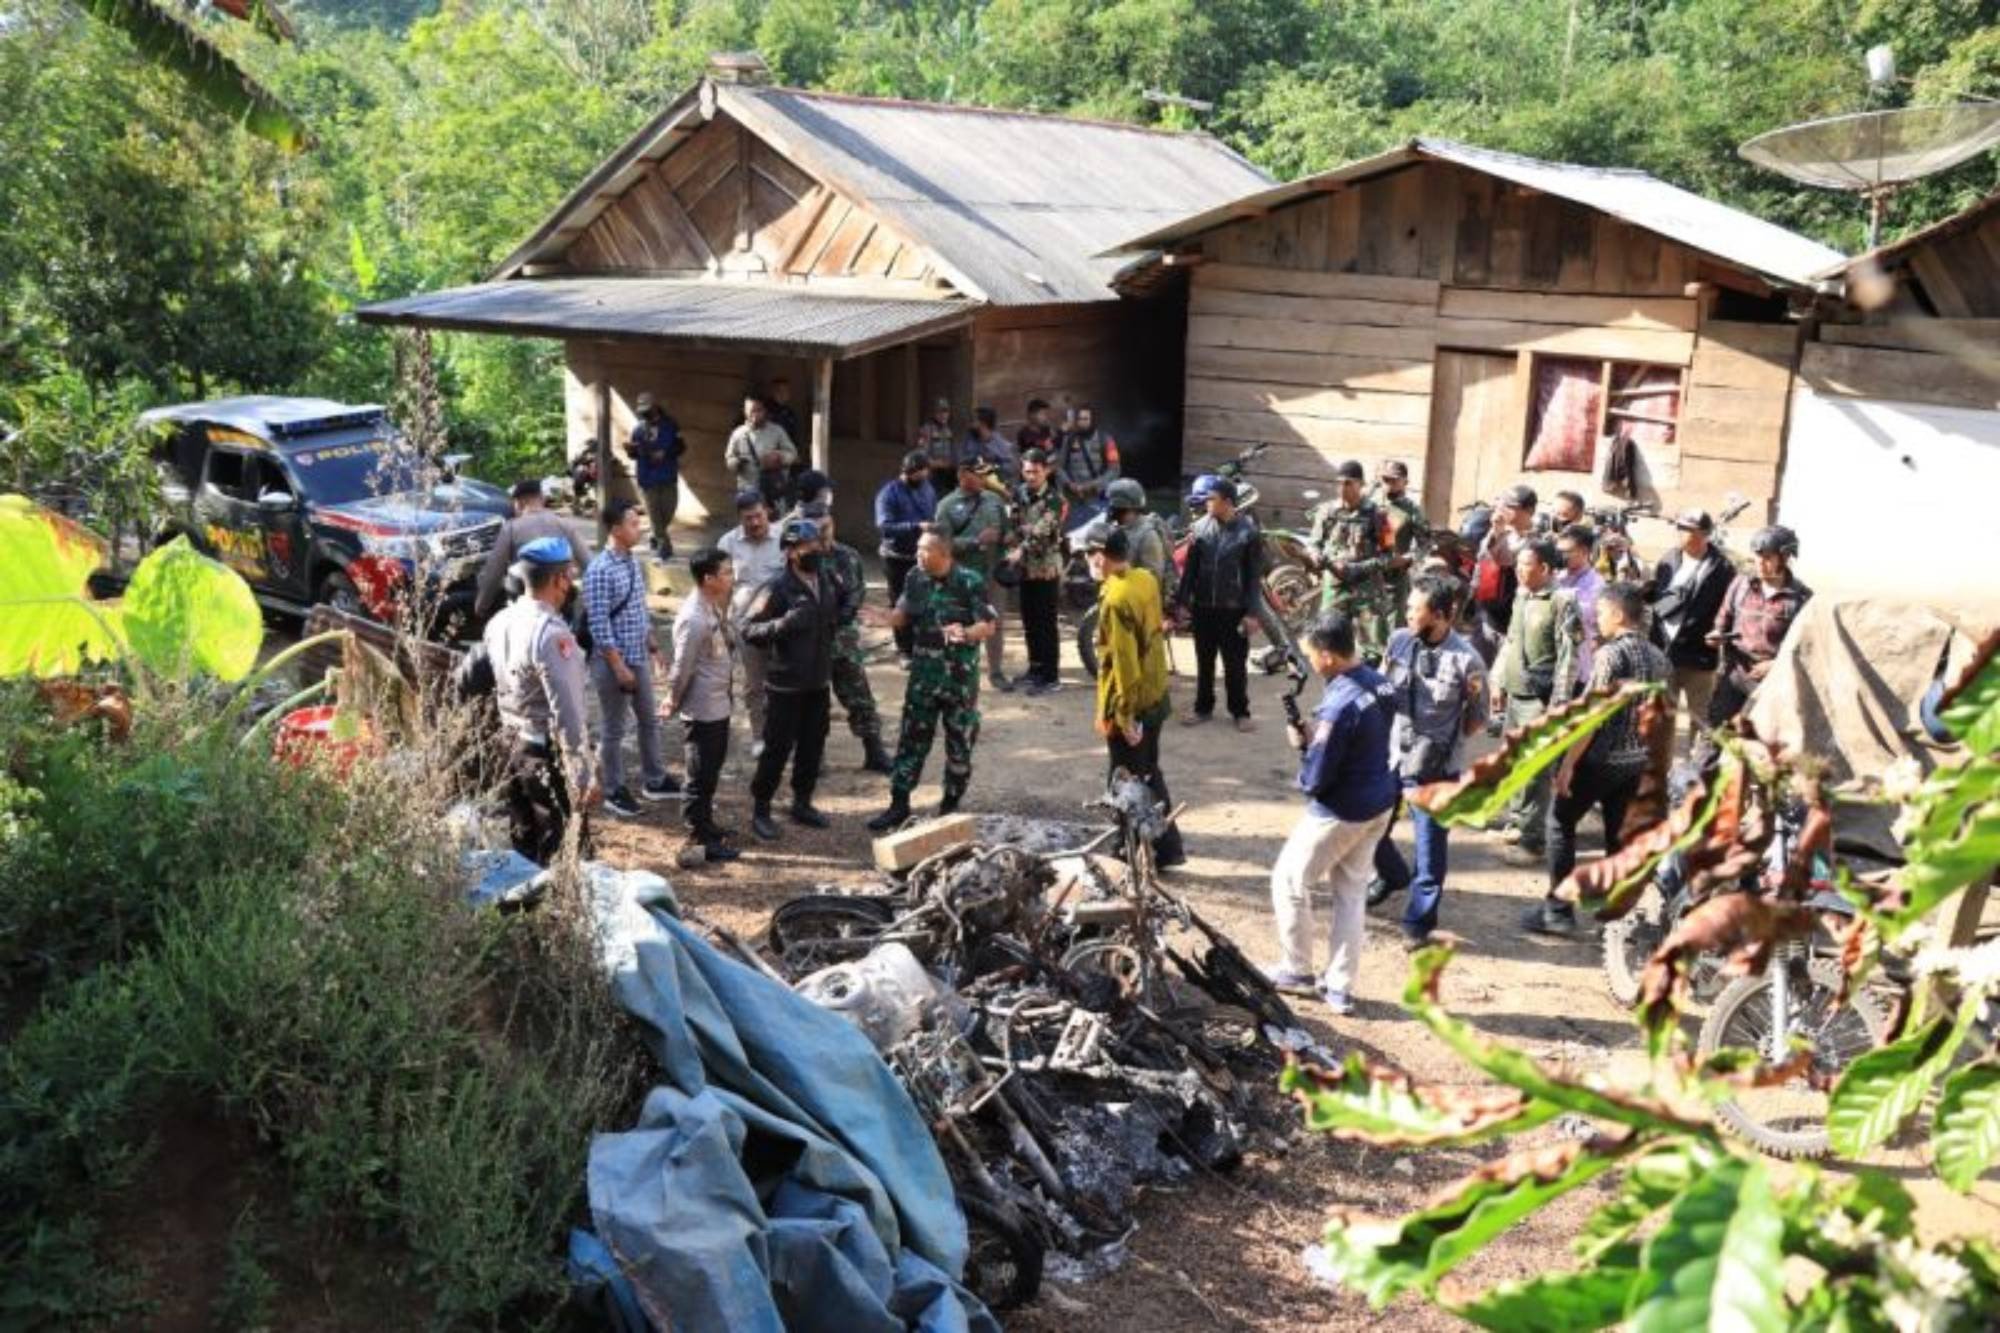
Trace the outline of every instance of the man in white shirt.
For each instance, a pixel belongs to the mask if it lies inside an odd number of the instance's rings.
[[[790,502],[791,470],[800,460],[797,447],[786,430],[769,418],[767,405],[762,398],[753,396],[744,401],[744,422],[733,431],[725,445],[725,462],[739,491],[758,491],[774,513],[786,507]]]
[[[759,490],[745,489],[736,496],[739,525],[723,536],[716,545],[733,561],[734,583],[729,606],[732,624],[739,632],[750,605],[764,585],[786,567],[778,536],[772,529],[771,515]],[[753,757],[761,755],[766,699],[764,687],[766,656],[761,650],[746,649],[737,654],[743,671],[743,696],[750,716]]]

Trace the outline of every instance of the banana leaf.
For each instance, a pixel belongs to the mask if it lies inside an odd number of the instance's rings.
[[[219,111],[290,154],[305,150],[311,139],[300,119],[213,42],[182,19],[171,4],[158,0],[84,0],[92,16],[125,32],[141,50],[181,77],[193,91]]]

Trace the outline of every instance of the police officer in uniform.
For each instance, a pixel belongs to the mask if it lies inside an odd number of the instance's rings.
[[[600,794],[593,780],[587,731],[585,656],[560,610],[576,582],[572,551],[565,537],[543,537],[524,544],[519,551],[526,591],[487,623],[482,642],[494,667],[497,709],[508,744],[505,788],[513,847],[524,856],[546,866],[561,849],[571,814],[595,802]]]
[[[835,632],[832,677],[832,691],[845,713],[851,733],[864,744],[864,770],[884,774],[891,772],[891,760],[882,743],[880,715],[865,670],[865,653],[861,639],[860,615],[866,592],[866,577],[861,555],[855,549],[836,540],[834,515],[826,502],[805,503],[796,514],[819,527],[823,550],[821,569],[831,575],[837,586],[838,619]]]
[[[1339,610],[1355,628],[1358,651],[1364,662],[1379,663],[1386,641],[1389,615],[1387,580],[1393,559],[1389,521],[1380,508],[1364,497],[1365,473],[1359,461],[1347,460],[1337,466],[1338,498],[1312,510],[1310,540],[1326,576],[1322,596],[1322,613]]]
[[[973,748],[978,736],[979,645],[995,632],[998,617],[988,598],[986,575],[954,561],[951,543],[941,532],[925,533],[918,546],[919,567],[906,582],[904,593],[887,622],[891,628],[913,628],[913,660],[906,691],[888,808],[867,823],[871,831],[886,832],[911,817],[910,797],[919,780],[940,722],[945,729],[946,759],[940,816],[956,811],[969,784]]]
[[[1378,473],[1376,492],[1370,498],[1387,520],[1390,533],[1391,560],[1385,578],[1385,615],[1392,620],[1402,614],[1407,606],[1412,583],[1412,569],[1427,555],[1430,545],[1430,531],[1421,506],[1409,493],[1409,471],[1406,462],[1392,459],[1383,464]]]

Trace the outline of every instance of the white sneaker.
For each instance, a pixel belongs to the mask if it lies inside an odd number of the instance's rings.
[[[765,750],[765,743],[760,739],[752,742],[750,751],[752,759],[757,759],[761,757]]]

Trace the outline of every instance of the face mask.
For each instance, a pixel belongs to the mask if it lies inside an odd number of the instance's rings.
[[[814,572],[819,568],[821,561],[821,554],[817,552],[807,552],[800,555],[797,559],[798,568],[803,572],[810,573]]]

